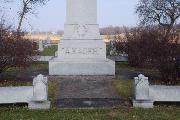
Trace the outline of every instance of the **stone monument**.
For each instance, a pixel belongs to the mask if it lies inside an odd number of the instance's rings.
[[[38,44],[39,46],[38,50],[41,52],[44,50],[43,41],[41,39],[41,42],[40,40]]]
[[[42,75],[39,75],[33,79],[33,86],[19,86],[11,87],[13,86],[7,87],[0,87],[0,104],[4,104],[21,103],[26,103],[28,104],[28,108],[33,109],[50,109],[51,103],[52,102],[48,101],[48,79]]]
[[[67,8],[66,21],[64,31],[64,35],[60,42],[58,46],[58,56],[49,61],[49,74],[52,75],[115,75],[115,62],[106,58],[106,46],[100,35],[98,23],[97,25],[97,0],[66,0],[67,4]]]

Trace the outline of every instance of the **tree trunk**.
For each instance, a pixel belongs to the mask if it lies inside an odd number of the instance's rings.
[[[20,17],[18,25],[17,32],[19,34],[21,30],[22,23],[25,15],[26,9],[26,4],[24,4],[23,9],[21,14],[20,12]]]
[[[18,24],[17,33],[19,33],[21,29],[23,18],[23,16],[21,16]]]

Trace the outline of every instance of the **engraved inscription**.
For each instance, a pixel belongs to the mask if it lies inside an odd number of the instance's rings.
[[[63,53],[66,54],[76,54],[89,55],[99,55],[101,49],[102,51],[102,48],[62,48]]]

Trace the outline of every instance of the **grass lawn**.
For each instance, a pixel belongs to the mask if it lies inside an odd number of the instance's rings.
[[[153,109],[138,109],[122,107],[121,108],[113,109],[64,109],[60,109],[40,110],[29,110],[25,108],[0,108],[0,119],[3,120],[180,120],[180,108],[170,107],[157,107]]]
[[[42,56],[54,56],[56,51],[58,50],[58,46],[57,45],[53,45],[49,47],[44,49],[44,51],[39,54]]]
[[[133,81],[131,80],[115,80],[117,81],[113,81],[112,86],[113,84],[113,87],[124,100],[130,100],[128,99],[132,98],[133,94]]]
[[[48,62],[33,62],[35,63],[31,64],[31,66],[25,69],[21,68],[22,69],[18,68],[10,68],[3,72],[0,76],[0,85],[1,87],[3,83],[6,87],[6,84],[9,85],[5,82],[13,82],[15,86],[16,84],[14,82],[16,81],[16,77],[21,74],[27,74],[25,75],[26,77],[31,76],[31,74],[35,73],[35,72],[39,71],[39,73],[43,72],[44,71],[48,71]],[[24,84],[23,81],[22,81],[22,84]],[[21,83],[17,83],[17,84],[21,84]],[[28,76],[27,75],[28,73]]]
[[[141,68],[131,67],[128,62],[116,62],[116,67],[119,68],[127,69],[131,71],[141,71],[147,74],[151,74],[149,73],[154,74],[159,74],[158,70],[154,68]]]
[[[30,70],[34,70],[32,71],[39,70],[48,70],[49,69],[48,62],[35,62],[27,69]]]
[[[35,70],[33,71],[38,70],[45,70],[43,69],[47,70],[48,68],[48,62],[41,62],[37,61],[39,62],[33,62],[28,68],[24,69],[20,68],[22,69],[13,67],[6,70],[5,72],[10,73],[10,72],[14,72],[25,71],[25,70],[30,71]]]
[[[148,77],[149,77],[149,82],[152,84],[159,84],[159,79],[160,81],[161,77],[160,73],[157,69],[153,68],[148,67],[150,68],[140,68],[132,67],[127,63],[129,62],[117,62],[116,65],[116,69],[122,69],[127,71],[128,72],[135,72],[136,73],[137,72],[143,74]]]

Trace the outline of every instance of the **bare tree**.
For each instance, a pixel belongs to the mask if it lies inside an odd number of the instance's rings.
[[[166,28],[167,32],[168,35],[170,31],[171,31],[176,22],[180,16],[179,7],[179,2],[176,1],[178,0],[140,0],[138,5],[136,9],[136,13],[138,13],[140,19],[140,23],[143,25],[148,25],[153,24],[163,26],[161,27]]]
[[[18,34],[21,30],[22,23],[26,15],[30,13],[33,14],[34,14],[33,10],[38,6],[40,6],[45,5],[48,0],[21,0],[22,4],[22,9],[19,13],[19,21],[17,30]]]

